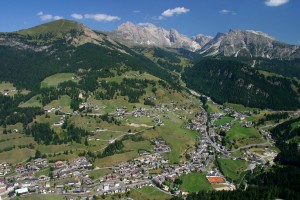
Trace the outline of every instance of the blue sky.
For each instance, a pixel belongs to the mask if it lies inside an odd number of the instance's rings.
[[[300,0],[2,0],[0,10],[0,32],[14,31],[35,26],[43,23],[62,18],[82,22],[93,29],[100,30],[113,30],[119,25],[127,21],[139,24],[152,23],[156,25],[167,29],[174,28],[185,35],[192,36],[200,33],[208,35],[215,36],[217,32],[228,32],[229,29],[256,30],[265,32],[284,42],[300,45]]]

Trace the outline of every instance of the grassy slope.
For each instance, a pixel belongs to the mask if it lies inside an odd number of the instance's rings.
[[[171,196],[165,193],[164,193],[153,187],[144,187],[142,188],[137,190],[135,189],[130,192],[130,196],[132,199],[139,200],[160,200],[162,199],[166,200],[171,198]]]
[[[34,96],[30,99],[27,101],[20,104],[19,107],[43,107],[41,103],[40,102],[39,97],[40,99],[40,95],[35,95],[37,96]]]
[[[236,122],[228,132],[228,136],[232,139],[248,138],[255,137],[260,137],[260,135],[257,129],[253,128],[248,128],[241,126],[241,124],[237,122]]]
[[[217,120],[215,123],[217,126],[223,125],[232,121],[234,118],[226,116],[224,117],[223,117]]]
[[[208,108],[208,112],[225,112],[219,108],[217,104],[214,104],[210,101],[208,101],[207,104]]]
[[[190,173],[192,174],[184,175],[181,177],[180,177],[183,182],[180,188],[181,189],[188,192],[196,192],[204,190],[212,190],[212,186],[211,185],[206,178],[202,173]]]
[[[55,87],[60,83],[67,81],[72,80],[72,77],[75,75],[72,73],[57,73],[59,74],[55,74],[46,78],[41,82],[41,86],[42,88],[49,87]]]
[[[43,34],[52,33],[58,36],[62,36],[59,34],[69,32],[73,29],[81,29],[82,25],[79,23],[74,21],[66,20],[58,20],[44,24],[28,29],[23,30],[16,32],[22,35],[36,35]]]
[[[236,182],[240,179],[247,168],[247,162],[243,160],[238,160],[224,159],[218,158],[217,161],[221,169],[221,170],[225,176],[229,178],[235,182]]]

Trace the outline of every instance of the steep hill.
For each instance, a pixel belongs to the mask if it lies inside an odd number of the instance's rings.
[[[296,109],[300,107],[299,92],[300,85],[296,81],[292,81],[288,79],[277,77],[266,77],[254,69],[240,62],[217,59],[204,59],[191,68],[187,68],[183,76],[184,81],[186,82],[188,87],[205,94],[221,104],[227,102],[241,104],[247,106],[254,107],[279,109]]]
[[[60,34],[62,38],[64,33],[65,34],[70,32],[73,30],[78,30],[78,31],[82,30],[87,27],[86,26],[77,22],[63,19],[64,20],[58,20],[51,22],[39,25],[35,27],[27,29],[24,29],[16,32],[19,34],[24,35],[32,35],[48,34],[50,33],[59,35]]]
[[[102,34],[97,33],[79,23],[66,20],[58,20],[29,29],[20,31],[15,33],[0,33],[0,57],[1,61],[0,68],[1,72],[0,77],[1,80],[13,82],[19,87],[31,89],[38,88],[40,83],[45,77],[58,72],[75,72],[78,68],[89,69],[100,69],[125,65],[141,71],[145,71],[166,80],[175,86],[175,78],[167,72],[142,55],[136,53],[127,47],[114,41]]]

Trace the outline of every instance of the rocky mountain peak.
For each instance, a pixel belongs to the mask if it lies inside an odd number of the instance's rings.
[[[126,22],[118,27],[116,31],[113,31],[111,35],[114,39],[121,40],[125,39],[126,41],[130,41],[135,44],[142,45],[148,45],[161,47],[182,48],[192,51],[199,50],[209,39],[209,37],[199,43],[191,38],[181,34],[175,29],[166,30],[162,28],[158,27],[153,24],[149,24],[146,26],[140,26],[136,25],[131,22]]]
[[[192,40],[198,43],[202,47],[207,44],[207,43],[213,39],[213,37],[204,35],[203,34],[199,34],[197,35],[192,37]]]
[[[273,37],[265,33],[259,31],[247,30],[229,30],[227,34],[219,33],[209,42],[200,50],[200,53],[208,56],[223,55],[221,56],[248,57],[254,58],[256,57],[260,57],[272,59],[272,58],[281,59],[289,59],[300,58],[300,47],[298,46],[286,44],[278,41]]]

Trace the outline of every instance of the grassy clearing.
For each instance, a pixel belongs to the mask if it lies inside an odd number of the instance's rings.
[[[19,107],[43,107],[42,104],[41,105],[39,98],[40,100],[40,95],[35,95],[37,96],[33,96],[32,98],[25,102],[20,104]]]
[[[50,87],[55,87],[60,83],[67,81],[72,80],[72,77],[75,75],[72,73],[57,73],[59,74],[55,74],[44,79],[41,83],[41,88]]]
[[[117,137],[119,137],[123,135],[124,135],[124,133],[116,132],[104,131],[106,132],[101,132],[97,133],[95,137],[94,138],[102,140],[109,140],[113,139]],[[125,129],[124,131],[126,131]]]
[[[257,70],[258,72],[266,77],[282,77],[284,76],[275,73],[262,70]]]
[[[232,127],[226,134],[227,134],[226,139],[228,144],[231,142],[233,142],[234,146],[234,148],[239,148],[237,147],[242,146],[250,144],[256,144],[263,143],[264,141],[256,128],[251,127],[251,128],[244,127],[238,122],[236,122]]]
[[[62,116],[56,115],[53,113],[46,113],[45,115],[37,116],[35,120],[36,121],[39,123],[47,123],[51,126],[56,122],[60,121],[61,117]]]
[[[123,148],[124,152],[119,154],[117,154],[110,156],[98,159],[96,159],[95,164],[95,166],[102,167],[110,167],[120,163],[123,162],[130,160],[139,156],[138,151],[138,150],[143,149],[150,151],[152,148],[151,144],[150,146],[150,141],[146,140],[137,142],[134,142],[130,140],[124,140],[123,143],[125,147]]]
[[[61,96],[58,100],[55,100],[51,102],[47,105],[44,107],[47,109],[51,109],[53,107],[59,106],[63,107],[61,109],[62,112],[66,112],[67,113],[72,111],[71,107],[70,109],[71,98],[67,95],[65,95]]]
[[[17,90],[16,89],[13,85],[12,83],[8,82],[0,82],[0,90],[1,94],[4,90],[9,90],[8,96],[15,96],[13,95],[17,94]]]
[[[18,133],[22,133],[23,131],[23,127],[22,123],[16,123],[18,124],[11,125],[7,125],[6,130],[9,131],[9,130],[13,131],[14,129],[18,129]],[[6,136],[11,137],[9,136],[13,137],[18,136],[23,136],[15,133],[11,134],[4,135],[6,134],[0,135],[0,138],[4,137],[5,138]],[[0,133],[3,133],[4,128],[2,127],[4,126],[0,126]]]
[[[197,135],[197,132],[182,128],[183,122],[182,120],[177,117],[175,113],[169,113],[169,119],[163,119],[164,126],[158,127],[157,126],[154,130],[150,130],[144,133],[143,135],[148,138],[162,137],[167,143],[171,148],[171,152],[170,152],[166,154],[171,163],[177,163],[179,162],[181,158],[183,153],[188,149],[193,147],[195,143],[195,139]]]
[[[217,120],[215,123],[216,126],[224,125],[225,124],[231,122],[234,118],[227,116],[223,117],[222,118]]]
[[[191,174],[184,175],[179,178],[183,181],[183,182],[179,189],[181,189],[188,192],[196,192],[206,190],[212,190],[212,186],[211,185],[206,178],[202,173],[189,173]]]
[[[243,111],[254,111],[255,109],[256,108],[245,107],[244,105],[240,104],[225,103],[224,104],[225,106],[235,109],[235,110],[240,112]]]
[[[69,144],[53,145],[39,145],[39,146],[38,150],[42,152],[40,153],[58,153],[66,151],[68,151],[73,150],[71,151],[81,150],[85,149],[85,146],[81,144],[73,143],[74,144]]]
[[[143,149],[145,150],[149,150],[149,152],[152,148],[153,149],[150,143],[151,142],[147,140],[143,141],[136,142],[129,140],[127,140],[123,142],[124,146],[125,146],[124,150],[127,151],[136,151],[139,152],[137,151]]]
[[[0,138],[1,142],[5,142],[3,141],[1,140],[9,140],[13,139],[22,138],[24,135],[17,133],[13,134],[0,134]],[[2,132],[2,129],[1,130]]]
[[[0,153],[0,161],[4,161],[9,163],[16,164],[27,160],[30,156],[34,156],[35,154],[35,150],[25,148],[23,149],[16,148],[16,149],[11,150],[11,151]]]
[[[33,138],[34,137],[29,137],[19,136],[14,139],[12,138],[4,142],[2,142],[0,143],[0,147],[1,149],[7,147],[15,146],[17,149],[19,145],[29,145],[30,143],[32,144],[36,144]]]
[[[226,159],[218,158],[217,161],[224,176],[235,182],[238,182],[243,175],[247,169],[248,165],[246,161],[242,160],[238,160]]]
[[[250,128],[244,127],[238,122],[237,121],[227,133],[228,137],[231,139],[251,138],[253,137],[258,138],[260,137],[259,131],[258,130],[254,128]]]
[[[260,119],[265,118],[263,117],[267,114],[271,114],[271,112],[269,111],[261,111],[260,113],[256,114],[255,114],[252,116],[254,121],[258,121]]]
[[[171,196],[167,194],[160,191],[154,187],[148,186],[149,187],[144,187],[140,189],[135,189],[131,190],[130,195],[129,195],[132,199],[141,200],[159,200],[163,199],[166,200],[171,198]]]
[[[135,151],[129,151],[131,152],[120,153],[122,154],[117,154],[103,158],[97,159],[95,161],[95,166],[100,167],[110,167],[119,164],[119,163],[127,161],[132,159],[138,157],[138,153]]]

